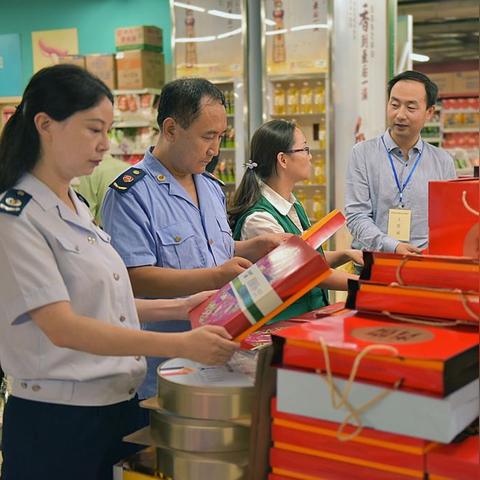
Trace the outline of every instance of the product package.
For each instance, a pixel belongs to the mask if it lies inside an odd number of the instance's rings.
[[[416,317],[421,317],[420,322],[437,322],[445,326],[452,326],[456,324],[470,324],[478,328],[480,316],[480,296],[478,292],[463,292],[459,290],[438,289],[423,287],[412,287],[397,285],[384,285],[366,281],[348,280],[348,295],[346,303],[347,308],[359,310],[363,312],[380,312],[394,319],[408,321],[401,316],[411,316],[414,323]]]
[[[276,248],[222,288],[215,294],[190,312],[190,319],[193,327],[209,324],[224,326],[231,335],[241,341],[259,328],[330,275],[331,271],[324,259],[318,252],[297,236],[294,236]]]
[[[479,236],[480,224],[479,220],[480,203],[479,178],[470,178],[447,181],[435,181],[429,182],[429,213],[428,217],[429,227],[429,238],[428,253],[436,255],[445,255],[466,256],[476,258],[480,258]]]
[[[400,285],[449,289],[459,289],[463,291],[480,291],[480,266],[478,258],[420,255],[402,255],[391,253],[363,251],[364,265],[360,276],[360,280],[368,280],[372,282],[386,284],[396,283]]]
[[[356,368],[356,379],[367,380],[391,386],[401,380],[400,389],[420,390],[442,396],[450,394],[479,377],[478,343],[478,332],[463,331],[391,321],[384,317],[350,312],[290,327],[274,333],[273,340],[275,349],[274,364],[282,366],[325,371],[327,356],[332,374],[346,377],[350,375],[354,364],[359,354],[364,355]],[[363,353],[367,348],[371,351]]]

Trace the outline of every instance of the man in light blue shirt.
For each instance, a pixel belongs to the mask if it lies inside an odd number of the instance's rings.
[[[227,127],[225,100],[221,91],[205,79],[178,79],[164,86],[160,97],[157,120],[161,134],[156,145],[148,151],[141,162],[121,174],[112,184],[104,200],[102,215],[104,228],[112,237],[112,244],[119,253],[128,268],[134,292],[137,297],[170,297],[188,295],[204,290],[220,288],[284,240],[286,234],[271,234],[244,241],[234,241],[227,219],[224,194],[217,179],[204,170],[219,150],[219,146]],[[161,361],[157,358],[147,358],[148,367],[146,381],[139,391],[139,397],[146,398],[156,394],[156,367]],[[161,331],[183,331],[189,329],[189,322],[178,321],[147,323],[144,327]]]
[[[438,91],[437,86],[426,76],[416,71],[406,71],[393,78],[388,85],[389,100],[387,107],[388,130],[380,136],[355,145],[347,167],[346,182],[345,207],[348,228],[353,237],[352,247],[366,250],[402,253],[419,253],[428,246],[428,182],[435,180],[448,180],[456,177],[453,160],[448,153],[423,141],[419,133],[426,122],[430,120],[434,112]],[[389,221],[401,226],[401,233],[397,236],[389,233]],[[390,228],[391,233],[396,228]]]

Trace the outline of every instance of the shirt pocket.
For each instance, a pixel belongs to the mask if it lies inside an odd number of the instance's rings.
[[[234,251],[234,242],[231,229],[226,218],[224,217],[216,217],[217,222],[221,237],[222,237],[223,245],[224,249],[227,254],[228,258],[232,258]]]
[[[161,266],[169,268],[185,269],[205,267],[206,263],[205,255],[201,249],[201,245],[205,245],[205,240],[197,238],[191,224],[183,222],[157,229],[157,234],[159,241],[159,259],[161,259]]]

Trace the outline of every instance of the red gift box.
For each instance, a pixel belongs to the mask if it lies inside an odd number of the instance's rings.
[[[464,292],[452,290],[445,290],[422,287],[408,287],[396,285],[384,285],[366,281],[348,280],[348,295],[345,307],[365,312],[380,312],[394,319],[409,321],[401,316],[411,316],[413,324],[416,317],[425,317],[421,321],[439,322],[445,326],[452,326],[456,323],[472,324],[478,328],[480,316],[480,305],[479,292]]]
[[[360,280],[369,280],[377,283],[388,284],[395,282],[402,285],[450,289],[459,289],[463,291],[480,291],[480,267],[478,258],[457,257],[424,255],[402,255],[390,253],[365,251],[363,254],[364,258],[364,266],[360,276]]]
[[[284,329],[273,336],[275,351],[274,362],[285,366],[303,368],[312,370],[325,369],[325,360],[320,341],[323,340],[328,349],[332,374],[349,376],[356,357],[369,345],[383,345],[394,347],[398,353],[386,350],[374,350],[366,354],[359,364],[355,378],[383,383],[391,385],[400,379],[404,379],[401,388],[426,391],[440,395],[446,395],[478,378],[478,332],[471,332],[394,322],[384,318],[349,312],[351,313],[326,318]]]
[[[208,324],[224,326],[232,336],[237,337],[243,334],[242,340],[271,319],[330,275],[331,271],[323,256],[297,236],[293,236],[265,256],[232,281],[223,287],[215,294],[190,312],[190,319],[193,327]]]
[[[312,248],[317,249],[337,231],[345,224],[346,220],[343,214],[338,210],[334,210],[317,222],[307,230],[303,232],[302,237]]]
[[[463,256],[480,258],[479,235],[479,209],[479,178],[469,178],[449,181],[435,181],[429,182],[429,240],[428,250],[429,254]]]
[[[386,472],[369,467],[367,461],[361,462],[355,465],[338,460],[339,456],[333,455],[323,454],[310,449],[305,449],[287,444],[279,443],[274,445],[270,450],[270,463],[274,474],[282,475],[297,479],[322,480],[405,480],[413,478],[423,479],[423,472],[417,476],[405,475],[394,471]]]
[[[427,469],[430,480],[471,480],[480,478],[480,457],[479,452],[480,446],[479,435],[467,437],[462,443],[454,443],[446,445],[439,445],[427,454]]]
[[[360,434],[347,441],[338,440],[337,433],[340,424],[333,422],[280,412],[276,408],[276,399],[272,399],[272,414],[273,418],[272,431],[272,438],[274,442],[279,442],[317,450],[326,453],[331,453],[343,456],[348,464],[364,460],[369,461],[376,469],[391,471],[391,467],[411,470],[410,474],[417,477],[425,471],[425,455],[436,443],[412,437],[379,431],[369,428],[363,428]],[[347,426],[342,433],[348,434],[355,430],[355,427]]]

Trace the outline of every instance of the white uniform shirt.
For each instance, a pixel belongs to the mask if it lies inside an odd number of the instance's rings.
[[[284,230],[270,213],[261,211],[263,212],[252,212],[246,219],[241,230],[241,240],[248,240],[263,234],[270,233],[284,233]],[[278,210],[280,214],[288,216],[299,230],[304,231],[294,205],[296,199],[292,193],[288,201],[265,183],[260,182],[260,186],[263,197]]]
[[[32,196],[19,215],[11,215],[0,211],[0,304],[0,362],[5,372],[13,378],[12,392],[15,396],[27,399],[74,405],[107,405],[131,399],[145,376],[145,362],[143,357],[122,357],[102,356],[56,347],[32,320],[28,311],[59,301],[69,301],[76,314],[95,318],[113,325],[130,328],[140,328],[128,274],[122,260],[110,244],[110,237],[92,223],[90,211],[70,189],[70,195],[78,214],[69,209],[47,186],[31,175],[27,173],[14,188]]]

